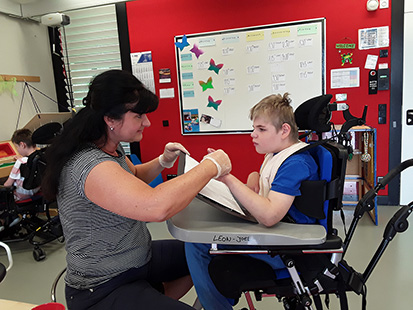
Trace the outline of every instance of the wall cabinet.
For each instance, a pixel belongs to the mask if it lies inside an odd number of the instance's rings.
[[[371,189],[375,187],[377,179],[376,176],[376,129],[365,126],[358,126],[349,130],[351,137],[351,143],[353,150],[353,154],[350,154],[347,166],[343,196],[343,205],[348,206],[356,206],[358,201]],[[377,198],[374,201],[374,208],[369,214],[375,224],[378,225],[377,202]]]
[[[343,206],[356,206],[358,202],[370,189],[375,187],[376,183],[376,129],[365,126],[356,126],[349,129],[350,141],[353,152],[348,158],[343,195]],[[369,214],[371,218],[376,225],[378,224],[377,203],[377,198],[374,201],[374,209]],[[323,133],[323,138],[327,138],[332,136],[332,132]]]

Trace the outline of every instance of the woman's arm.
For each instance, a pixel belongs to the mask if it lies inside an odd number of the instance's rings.
[[[220,180],[226,184],[230,189],[232,193],[249,212],[262,224],[268,227],[272,226],[279,222],[287,213],[293,202],[295,197],[277,192],[271,190],[267,198],[264,197],[255,192],[230,173],[220,178]]]
[[[166,144],[163,154],[159,157],[152,160],[148,162],[137,165],[133,165],[133,164],[128,158],[127,161],[128,166],[135,176],[142,180],[146,183],[150,183],[152,181],[161,173],[164,168],[171,168],[175,162],[180,152],[185,152],[183,153],[189,154],[185,147],[179,143],[171,142]]]
[[[108,210],[123,216],[143,221],[161,222],[171,217],[186,207],[204,186],[208,183],[210,179],[216,176],[218,170],[216,164],[210,160],[204,160],[203,162],[186,173],[176,178],[160,184],[154,188],[152,188],[138,178],[122,169],[117,163],[109,161],[102,162],[94,167],[90,172],[86,179],[85,186],[85,193],[89,200],[102,207]],[[229,173],[231,165],[228,156],[222,151],[218,151],[217,153],[211,154],[218,163],[227,168],[222,170],[222,174]]]
[[[132,165],[134,164],[127,158],[126,157],[126,161],[130,170],[131,170],[134,175],[143,181],[148,184],[152,181],[162,172],[164,168],[160,165],[158,157],[148,162],[136,165]]]

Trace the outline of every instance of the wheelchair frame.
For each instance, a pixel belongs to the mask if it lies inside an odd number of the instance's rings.
[[[336,231],[327,227],[328,235],[326,242],[322,245],[299,247],[268,246],[263,250],[253,251],[250,246],[246,251],[240,250],[235,251],[217,250],[217,244],[212,244],[210,253],[219,256],[214,257],[209,267],[211,277],[217,288],[225,297],[234,298],[233,294],[237,294],[237,290],[229,291],[225,288],[225,281],[216,276],[217,270],[221,271],[225,269],[227,278],[231,278],[231,272],[235,273],[243,270],[236,270],[231,261],[231,255],[219,255],[217,254],[241,254],[258,253],[272,255],[280,255],[289,272],[290,278],[282,281],[285,286],[279,284],[274,277],[274,286],[263,287],[258,284],[255,288],[244,291],[248,305],[251,310],[255,309],[249,291],[254,291],[257,300],[261,300],[262,296],[276,296],[279,301],[283,300],[285,309],[312,309],[313,305],[318,310],[323,310],[320,295],[336,294],[339,298],[342,310],[348,310],[347,297],[346,293],[350,291],[362,296],[362,309],[366,309],[366,283],[388,245],[394,238],[397,233],[404,232],[408,227],[407,219],[413,209],[413,202],[406,206],[402,206],[389,221],[384,231],[383,240],[363,273],[358,272],[347,263],[344,258],[359,221],[366,212],[371,211],[374,207],[374,201],[379,190],[383,188],[397,175],[405,169],[413,165],[413,159],[404,162],[392,170],[378,183],[376,187],[367,192],[357,204],[349,230],[346,234],[344,242],[336,235]],[[296,260],[301,261],[306,254],[317,254],[317,259],[322,259],[326,254],[331,257],[318,272],[306,274],[304,270],[300,273],[296,267]],[[346,147],[349,147],[347,130],[354,126],[364,124],[367,110],[365,106],[362,118],[355,118],[347,111],[343,112],[346,122],[336,137],[339,143]],[[339,201],[333,210],[341,210],[341,197]],[[254,264],[254,258],[248,257],[248,264]],[[272,277],[268,271],[268,279],[264,277],[263,284]],[[258,268],[263,268],[260,263],[255,262]],[[237,283],[238,289],[242,285]]]

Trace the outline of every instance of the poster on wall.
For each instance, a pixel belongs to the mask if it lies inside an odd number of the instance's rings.
[[[363,29],[359,29],[359,49],[361,50],[377,48],[388,47],[389,45],[389,29],[388,25],[383,27],[367,28]]]
[[[133,75],[139,79],[148,89],[155,93],[155,85],[153,68],[152,57],[152,53],[149,51],[145,52],[138,52],[130,54],[132,67],[132,71]]]
[[[182,134],[220,134],[249,133],[252,129],[252,123],[248,116],[250,108],[268,95],[289,93],[294,109],[306,100],[325,93],[325,19],[316,19],[279,24],[196,34],[179,35],[175,37],[175,44],[182,129]]]

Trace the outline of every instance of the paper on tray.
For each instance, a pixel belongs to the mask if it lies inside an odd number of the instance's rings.
[[[223,183],[212,178],[208,184],[200,191],[200,194],[210,199],[215,201],[220,204],[243,215],[245,215],[244,211],[241,208],[235,199],[227,186]],[[186,156],[184,171],[186,173],[194,167],[200,163],[191,157],[187,155]]]

